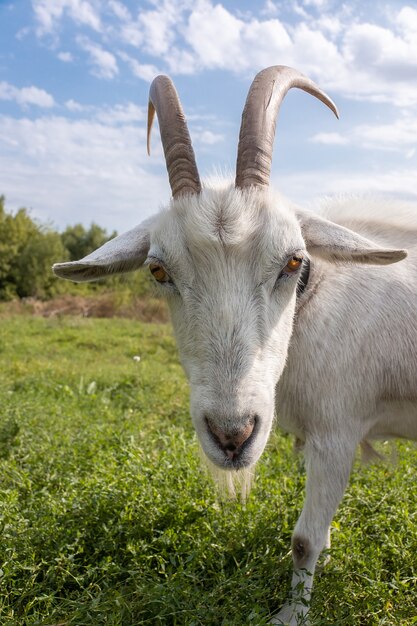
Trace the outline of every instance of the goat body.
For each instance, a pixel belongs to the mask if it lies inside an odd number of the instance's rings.
[[[204,452],[213,464],[230,473],[253,466],[263,452],[277,411],[280,425],[303,442],[307,474],[306,499],[292,538],[294,568],[291,598],[271,623],[296,625],[306,622],[315,565],[322,549],[329,544],[329,526],[346,486],[357,446],[371,439],[391,436],[417,439],[417,330],[415,320],[417,301],[417,223],[415,210],[368,199],[344,199],[323,205],[323,216],[297,208],[267,189],[268,163],[262,171],[261,183],[254,182],[253,169],[246,161],[234,185],[219,183],[210,188],[202,186],[193,161],[191,184],[185,174],[174,183],[175,167],[169,173],[174,197],[167,210],[105,245],[81,261],[54,265],[55,274],[75,281],[91,280],[115,271],[127,271],[147,264],[163,294],[167,297],[182,364],[190,382],[192,419]],[[278,73],[290,76],[291,86],[300,86],[329,104],[325,96],[309,82],[294,83],[294,72],[280,69]],[[302,269],[309,268],[309,279],[301,295],[296,295]],[[170,124],[164,124],[163,141],[170,146]],[[187,145],[188,158],[193,159],[192,149]]]
[[[294,562],[293,589],[300,589],[299,582],[304,582],[299,596],[293,591],[293,603],[288,603],[273,623],[301,624],[308,608],[302,606],[302,599],[308,600],[317,559],[322,549],[330,546],[329,526],[346,487],[357,445],[368,440],[395,437],[417,439],[417,331],[415,318],[417,306],[417,231],[385,222],[382,216],[378,219],[356,223],[357,231],[386,244],[408,246],[409,257],[399,265],[380,267],[356,266],[337,266],[313,260],[308,289],[299,300],[286,365],[277,387],[277,411],[280,425],[303,441],[307,475],[306,496],[303,510],[295,528],[292,541]],[[365,216],[371,199],[355,202]],[[395,215],[396,204],[393,200],[390,211]],[[337,215],[338,203],[332,207]],[[356,222],[353,212],[350,224]]]

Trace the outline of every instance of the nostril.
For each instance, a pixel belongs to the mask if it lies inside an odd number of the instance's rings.
[[[225,439],[223,432],[220,428],[216,426],[215,422],[211,418],[205,417],[205,420],[209,431],[212,437],[219,447],[223,449],[227,442]]]
[[[241,436],[243,440],[242,443],[248,439],[251,435],[254,429],[255,423],[255,417],[251,417],[248,421],[245,427],[242,432]]]
[[[257,416],[252,416],[248,418],[242,427],[236,428],[236,420],[233,420],[233,424],[234,428],[227,430],[217,425],[215,419],[205,416],[205,420],[207,425],[208,430],[213,439],[219,447],[230,458],[234,459],[239,455],[245,445],[247,445],[254,431],[257,421]]]

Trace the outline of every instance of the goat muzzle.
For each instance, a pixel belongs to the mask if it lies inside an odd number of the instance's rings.
[[[248,419],[243,427],[226,430],[218,426],[212,418],[206,417],[206,423],[210,434],[212,438],[219,447],[231,461],[235,461],[239,456],[244,448],[247,447],[254,432],[254,428],[256,423],[256,417],[251,417]]]

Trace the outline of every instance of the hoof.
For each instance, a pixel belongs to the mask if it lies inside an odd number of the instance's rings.
[[[296,604],[286,603],[276,616],[272,617],[269,623],[278,626],[309,626],[310,622],[308,618],[308,613],[309,607],[301,604]]]

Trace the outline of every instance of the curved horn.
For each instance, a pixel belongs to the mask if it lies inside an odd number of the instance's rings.
[[[235,186],[241,188],[250,186],[267,187],[269,183],[276,121],[280,106],[286,94],[290,88],[295,87],[302,89],[319,99],[331,109],[335,115],[339,118],[336,106],[328,96],[312,81],[294,69],[284,66],[272,66],[258,73],[255,78],[249,90],[242,116],[238,148]]]
[[[148,110],[147,143],[148,154],[150,154],[150,136],[156,110],[158,118],[162,143],[173,197],[189,193],[195,194],[201,192],[201,185],[192,145],[183,110],[173,83],[168,76],[160,75],[153,80],[150,88]]]

